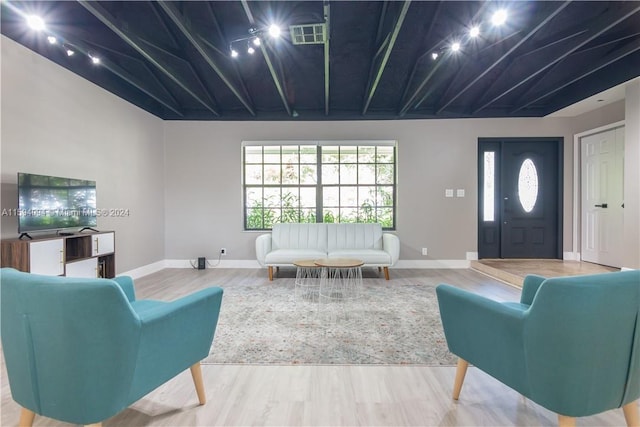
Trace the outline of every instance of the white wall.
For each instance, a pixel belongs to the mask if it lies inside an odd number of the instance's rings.
[[[118,208],[129,209],[129,218],[98,218],[98,229],[116,231],[116,268],[119,273],[164,259],[164,212],[163,129],[161,120],[124,101],[9,39],[2,35],[1,40],[1,121],[1,151],[2,208],[17,208],[17,171],[95,180],[97,184],[97,202],[99,208]],[[17,218],[5,216],[2,220],[2,238],[17,237]]]
[[[230,260],[255,260],[254,242],[257,232],[244,232],[242,228],[241,146],[242,140],[299,140],[390,139],[398,141],[397,234],[401,240],[401,260],[464,260],[467,252],[476,252],[477,245],[477,138],[482,137],[557,136],[565,138],[565,167],[571,171],[573,131],[571,118],[535,118],[531,119],[475,119],[441,120],[301,122],[165,122],[166,190],[166,258],[171,259],[193,259],[198,256],[217,258],[218,249],[225,246]],[[565,199],[564,214],[564,251],[571,251],[572,205],[571,196],[572,176],[570,172],[564,176]],[[466,189],[466,198],[444,198],[445,188]],[[429,257],[422,257],[421,247],[429,248]]]

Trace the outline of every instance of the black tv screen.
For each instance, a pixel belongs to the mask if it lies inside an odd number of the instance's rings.
[[[96,203],[96,181],[22,173],[18,173],[19,219],[19,232],[23,233],[31,231],[52,230],[79,227],[93,227],[97,226]]]

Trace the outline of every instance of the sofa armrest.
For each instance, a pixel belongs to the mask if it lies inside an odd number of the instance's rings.
[[[271,234],[262,234],[256,238],[256,243],[255,241],[256,249],[256,256],[258,261],[261,266],[265,267],[265,260],[267,253],[271,252],[272,246],[272,238]]]
[[[397,262],[399,258],[400,246],[399,238],[395,234],[389,233],[383,233],[382,237],[383,239],[383,250],[389,254],[391,258],[391,267]]]
[[[520,301],[522,304],[531,305],[536,294],[542,282],[546,280],[544,276],[530,274],[525,277],[523,284],[523,288]]]

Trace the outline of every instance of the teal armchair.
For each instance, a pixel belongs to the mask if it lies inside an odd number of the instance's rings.
[[[453,394],[454,399],[458,399],[468,364],[472,364],[533,401],[558,414],[559,425],[574,425],[575,417],[586,416],[622,407],[628,426],[640,426],[637,401],[640,397],[640,270],[591,275],[553,278],[530,275],[525,278],[520,303],[500,303],[445,284],[439,285],[436,290],[445,334],[450,351],[459,357]]]
[[[215,287],[204,289],[172,302],[136,300],[132,278],[126,277],[113,279],[81,279],[34,275],[3,267],[0,272],[1,337],[12,397],[22,408],[20,425],[30,426],[36,414],[75,424],[98,424],[117,413],[184,370],[190,367],[200,404],[206,401],[199,362],[209,354],[219,314],[223,291]]]

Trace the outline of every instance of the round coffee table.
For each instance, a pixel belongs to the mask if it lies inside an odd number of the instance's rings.
[[[324,299],[330,301],[341,301],[358,299],[362,294],[362,274],[361,267],[364,263],[362,260],[342,258],[328,258],[324,259],[319,259],[314,261],[315,265],[322,268],[320,279],[319,295],[320,303]]]
[[[315,264],[314,260],[297,260],[292,263],[297,268],[296,273],[294,296],[294,301],[297,307],[298,300],[307,301],[317,301],[318,296],[321,267]]]

